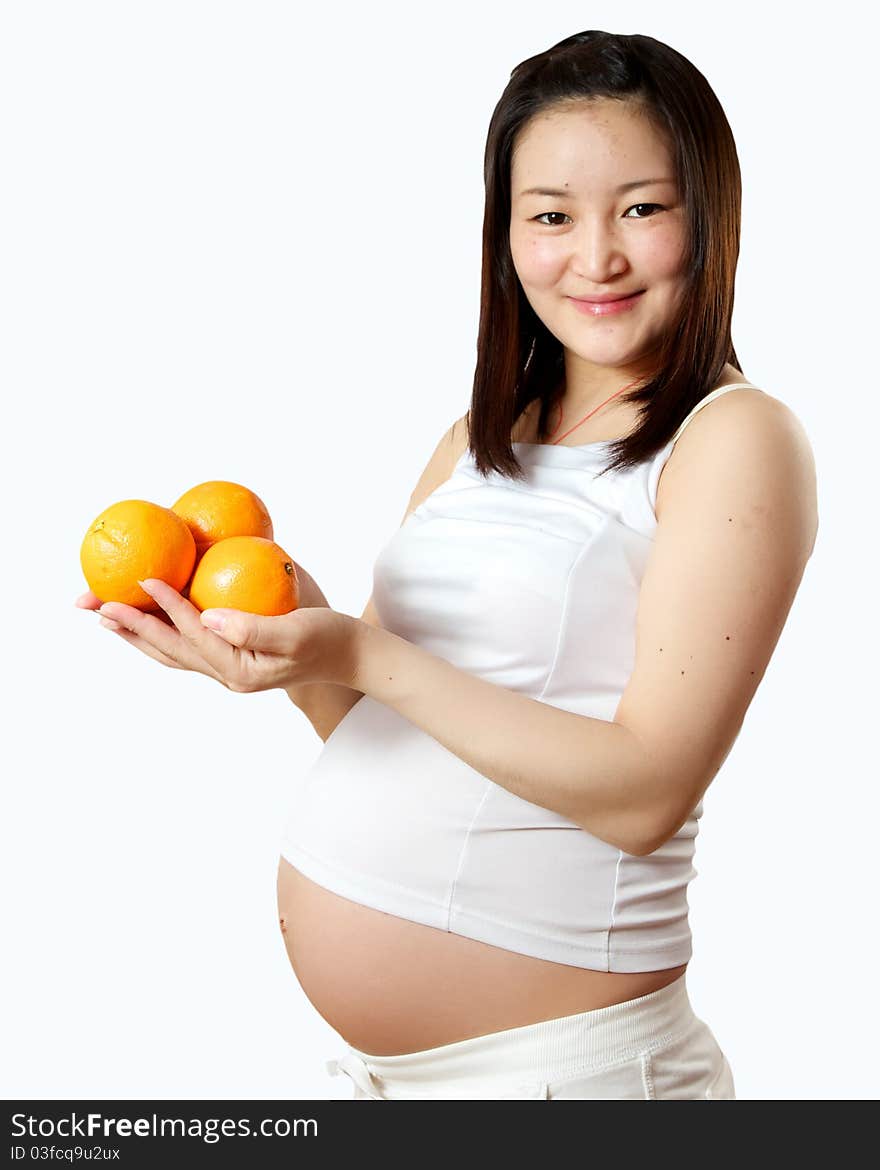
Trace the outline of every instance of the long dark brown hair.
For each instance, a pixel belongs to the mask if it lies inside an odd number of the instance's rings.
[[[517,136],[534,115],[579,99],[605,98],[634,104],[649,117],[670,145],[675,176],[686,210],[688,260],[685,291],[677,317],[660,342],[651,381],[620,397],[620,401],[641,403],[638,427],[609,446],[610,459],[603,471],[634,466],[651,457],[667,443],[690,410],[715,386],[727,362],[742,372],[730,337],[735,275],[740,243],[741,179],[734,137],[722,107],[704,76],[679,52],[650,36],[613,34],[594,30],[575,34],[516,66],[491,118],[484,156],[485,207],[483,224],[481,297],[476,369],[468,415],[468,445],[478,471],[522,479],[525,474],[511,446],[512,426],[532,400],[541,399],[538,435],[546,439],[549,410],[564,380],[564,348],[533,311],[516,276],[509,245],[511,206],[511,160]]]

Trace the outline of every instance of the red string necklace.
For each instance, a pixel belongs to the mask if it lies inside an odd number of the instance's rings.
[[[610,401],[639,382],[641,378],[636,378],[634,381],[613,394],[601,404],[592,410],[573,426],[557,439],[554,441],[553,445],[557,444],[588,419]],[[554,430],[550,433],[548,437],[552,437],[556,432],[561,424],[562,418],[562,409],[561,402],[558,402],[559,410],[559,420]]]

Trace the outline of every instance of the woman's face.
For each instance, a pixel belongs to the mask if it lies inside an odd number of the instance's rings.
[[[605,99],[580,103],[578,107],[536,115],[521,131],[512,157],[510,243],[514,266],[527,299],[546,327],[565,346],[567,371],[586,378],[600,375],[599,367],[640,370],[672,323],[685,287],[686,224],[668,147],[647,118],[621,103]],[[633,293],[644,290],[627,310],[601,315],[578,308],[575,299]],[[530,188],[554,189],[560,194],[528,193]],[[644,180],[628,191],[618,188]]]

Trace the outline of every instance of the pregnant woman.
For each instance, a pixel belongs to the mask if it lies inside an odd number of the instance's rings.
[[[372,596],[360,620],[337,612],[300,565],[301,609],[283,617],[260,618],[231,610],[218,633],[166,582],[151,585],[168,623],[123,605],[109,606],[121,636],[166,665],[203,671],[237,691],[284,688],[326,745],[308,774],[297,777],[278,872],[278,908],[287,954],[305,995],[345,1042],[326,1065],[353,1080],[353,1099],[733,1099],[733,1073],[712,1032],[690,1007],[685,974],[692,953],[687,897],[704,794],[731,750],[794,600],[819,527],[811,445],[792,410],[744,378],[730,335],[740,224],[740,174],[730,126],[707,80],[679,53],[648,36],[577,33],[516,67],[493,113],[486,146],[482,294],[476,368],[469,408],[439,440],[397,529],[375,559]],[[407,443],[406,417],[376,441]]]

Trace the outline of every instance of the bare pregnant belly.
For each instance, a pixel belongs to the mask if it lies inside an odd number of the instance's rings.
[[[579,1013],[635,998],[665,986],[683,974],[688,964],[653,972],[615,973],[594,971],[537,959],[369,908],[337,895],[312,882],[282,857],[279,864],[277,894],[280,924],[290,962],[304,993],[321,1016],[353,1047],[373,1055],[404,1054],[565,1015]]]

